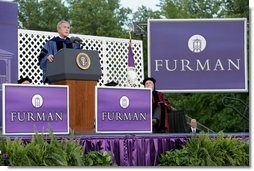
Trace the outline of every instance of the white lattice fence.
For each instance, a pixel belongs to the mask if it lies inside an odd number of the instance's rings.
[[[127,76],[128,54],[128,39],[111,38],[105,37],[72,34],[69,36],[77,36],[82,39],[84,44],[83,49],[90,50],[95,50],[99,51],[100,62],[103,75],[102,76],[97,85],[103,85],[111,81],[119,82],[118,86],[124,87],[128,86],[127,80]],[[18,77],[25,76],[29,76],[33,80],[33,84],[41,84],[42,76],[42,72],[38,64],[38,56],[42,48],[46,41],[59,34],[55,32],[47,32],[27,30],[18,29],[18,51],[19,55],[18,68],[19,72]],[[138,76],[138,82],[141,84],[143,77],[144,73],[143,68],[143,52],[142,41],[136,40],[132,40],[132,46],[133,50],[136,69]],[[142,85],[137,85],[140,87]]]

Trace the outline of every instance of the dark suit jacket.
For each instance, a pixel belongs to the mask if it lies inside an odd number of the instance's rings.
[[[188,128],[188,133],[192,133],[192,129],[190,128]],[[196,133],[199,133],[200,132],[199,129],[196,128]]]

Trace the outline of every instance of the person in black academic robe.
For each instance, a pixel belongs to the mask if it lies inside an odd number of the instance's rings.
[[[67,48],[80,49],[80,44],[72,41],[68,36],[69,36],[70,30],[70,25],[67,21],[61,20],[57,25],[57,30],[59,34],[59,36],[57,37],[55,37],[46,42],[46,43],[41,51],[41,52],[38,58],[39,58],[39,63],[40,67],[43,71],[43,77],[42,79],[43,83],[50,83],[48,79],[46,78],[47,62],[53,62],[54,60],[54,58],[58,51],[63,48]]]
[[[155,90],[155,85],[156,81],[154,78],[150,77],[148,78],[147,78],[143,81],[143,85],[147,88],[151,88],[153,90],[152,93],[152,114],[153,118],[152,119],[153,133],[169,133],[169,115],[168,113],[172,110],[170,102],[169,102],[164,94]]]

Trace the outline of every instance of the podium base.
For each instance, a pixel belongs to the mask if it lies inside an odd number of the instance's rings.
[[[84,80],[64,80],[60,81],[56,81],[52,84],[59,85],[68,85],[69,87],[69,109],[70,125],[69,127],[73,130],[75,134],[90,134],[95,133],[94,129],[95,113],[95,87],[97,83],[97,81]]]
[[[74,134],[95,134],[96,130],[95,132],[95,129],[75,129],[74,132]]]

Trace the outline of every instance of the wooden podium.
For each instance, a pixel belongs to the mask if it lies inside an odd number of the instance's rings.
[[[69,98],[70,127],[76,134],[95,133],[94,125],[95,123],[95,87],[102,74],[101,71],[98,53],[97,51],[93,51],[76,49],[62,49],[55,55],[54,62],[47,64],[47,76],[51,83],[57,85],[69,85]]]

